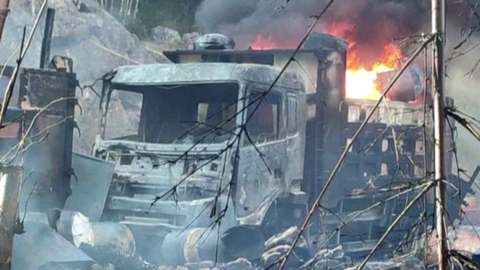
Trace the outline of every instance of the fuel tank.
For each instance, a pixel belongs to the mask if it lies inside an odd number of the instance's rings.
[[[265,249],[265,239],[260,231],[253,227],[247,226],[239,226],[228,229],[223,232],[218,233],[218,227],[210,228],[196,228],[190,229],[180,232],[173,232],[167,235],[162,245],[161,252],[167,263],[171,265],[183,265],[187,263],[196,263],[207,260],[220,262],[227,261],[231,261],[240,258],[244,258],[251,261],[260,258]]]

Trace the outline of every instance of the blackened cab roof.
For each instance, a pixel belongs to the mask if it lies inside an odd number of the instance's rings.
[[[198,83],[225,82],[238,82],[242,81],[263,84],[272,84],[280,73],[280,69],[276,67],[266,65],[254,64],[220,63],[186,63],[184,64],[153,64],[125,66],[115,69],[115,74],[112,80],[112,84],[127,85],[168,85]],[[297,89],[304,89],[304,85],[302,77],[292,72],[284,72],[276,84],[276,86]]]

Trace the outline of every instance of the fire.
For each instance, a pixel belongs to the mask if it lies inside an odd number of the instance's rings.
[[[256,37],[255,41],[252,43],[250,47],[254,50],[270,50],[274,48],[275,46],[272,35],[270,35],[265,38],[264,37],[262,34],[258,34]]]
[[[383,90],[378,88],[375,82],[377,78],[377,73],[395,70],[400,67],[399,59],[403,58],[401,49],[392,44],[388,44],[384,46],[380,57],[373,64],[369,65],[363,64],[356,49],[356,45],[355,41],[351,39],[352,34],[355,29],[355,25],[348,22],[334,22],[326,29],[326,33],[343,38],[349,43],[349,47],[347,53],[346,93],[346,98],[359,99],[379,99]],[[250,47],[255,50],[267,50],[283,47],[274,40],[272,35],[265,36],[259,33]]]
[[[356,99],[379,99],[383,90],[378,88],[375,82],[377,78],[377,73],[399,69],[399,60],[402,56],[401,50],[393,44],[384,45],[383,51],[379,59],[373,64],[369,66],[363,64],[358,56],[355,45],[357,44],[349,38],[351,32],[355,30],[355,25],[347,22],[338,22],[330,25],[326,33],[344,38],[349,44],[347,55],[346,93],[346,97]]]

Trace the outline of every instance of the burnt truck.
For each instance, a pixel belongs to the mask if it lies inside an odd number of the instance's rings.
[[[315,32],[309,37],[301,50],[234,50],[234,40],[219,34],[211,34],[200,37],[192,49],[163,52],[173,63],[118,67],[104,76],[99,108],[101,122],[91,155],[72,154],[71,193],[61,208],[49,212],[48,222],[58,243],[60,235],[76,249],[70,257],[65,253],[58,259],[46,259],[34,269],[88,269],[100,256],[97,248],[111,249],[132,256],[140,256],[155,265],[181,265],[209,260],[227,261],[242,258],[257,261],[265,250],[265,241],[275,235],[302,223],[315,198],[319,194],[342,152],[374,105],[374,100],[346,99],[345,86],[347,43],[337,37]],[[360,257],[370,250],[418,190],[395,197],[390,197],[425,179],[432,169],[431,115],[419,99],[430,99],[419,71],[409,70],[389,97],[380,107],[355,142],[344,163],[321,203],[319,210],[304,235],[306,243],[317,248],[341,244],[347,254]],[[406,246],[404,229],[414,227],[419,230],[410,237],[420,236],[423,226],[417,226],[419,213],[432,211],[432,200],[418,206],[386,240],[382,250],[386,253]],[[451,186],[455,187],[450,196],[449,206],[458,210],[475,177],[465,181],[450,173]],[[448,151],[448,171],[452,172],[452,152]],[[343,222],[357,213],[356,218],[345,227]],[[362,211],[378,202],[384,202],[369,211]],[[447,147],[451,149],[453,142],[449,133]],[[390,77],[396,71],[378,77]],[[290,61],[286,72],[281,70]],[[27,242],[27,237],[16,237]],[[462,189],[461,196],[454,192]]]
[[[234,40],[216,33],[198,38],[193,49],[165,52],[172,64],[141,65],[120,67],[105,76],[103,82],[100,133],[93,148],[94,157],[116,164],[101,218],[127,225],[138,240],[136,249],[146,256],[174,264],[213,260],[219,238],[226,257],[258,259],[266,239],[302,222],[313,200],[320,191],[344,148],[374,105],[374,101],[346,99],[345,87],[347,43],[336,37],[318,33],[310,36],[284,74],[281,70],[293,55],[294,50],[234,50]],[[338,227],[346,217],[380,201],[407,186],[420,181],[431,171],[431,115],[424,111],[424,103],[415,101],[430,96],[422,94],[424,80],[418,69],[411,69],[402,78],[401,85],[392,90],[388,102],[381,106],[351,150],[339,174],[321,203],[328,210],[324,217],[317,215],[318,226],[314,226],[305,235],[309,242],[319,242],[319,236]],[[407,194],[360,216],[357,222],[340,230],[332,241],[342,244],[347,253],[358,254],[369,251],[393,219],[409,202]],[[203,246],[196,242],[210,231],[220,215],[224,215],[218,233],[213,233]],[[131,110],[123,113],[110,106],[115,97]],[[392,236],[386,246],[396,245],[401,240]],[[121,133],[114,128],[117,121],[125,124]],[[448,134],[447,148],[451,149],[453,141]],[[448,152],[448,163],[452,165],[452,153]],[[152,241],[158,244],[159,249],[152,249]],[[410,220],[406,226],[414,224],[416,220]],[[424,117],[427,133],[424,137]],[[146,255],[153,250],[154,256]],[[389,77],[391,73],[379,77]]]

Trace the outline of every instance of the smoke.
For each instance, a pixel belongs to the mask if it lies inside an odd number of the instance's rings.
[[[246,48],[254,42],[258,34],[272,38],[277,48],[291,48],[297,45],[312,22],[311,16],[319,13],[329,1],[325,0],[305,0],[291,1],[285,9],[280,12],[276,11],[276,7],[284,1],[260,0],[204,0],[198,8],[196,14],[196,22],[203,32],[219,32],[230,36],[236,40],[238,48]],[[428,0],[337,0],[323,16],[316,31],[324,31],[334,23],[343,23],[347,22],[353,24],[354,28],[344,33],[343,38],[355,42],[356,50],[360,60],[366,62],[374,60],[379,57],[384,46],[396,38],[401,38],[430,31],[430,8]]]
[[[295,47],[303,36],[311,22],[310,16],[317,14],[324,8],[329,0],[291,0],[286,9],[280,12],[274,11],[280,0],[204,0],[197,10],[196,15],[196,22],[203,32],[219,32],[230,36],[236,40],[238,48],[246,48],[254,42],[258,34],[271,37],[277,47]],[[430,0],[336,0],[320,21],[316,31],[324,31],[334,23],[350,22],[355,27],[342,32],[343,37],[355,42],[356,51],[361,61],[366,62],[378,58],[382,51],[383,47],[394,39],[431,32],[431,11]],[[447,93],[454,98],[460,109],[480,119],[480,114],[476,100],[480,99],[480,92],[477,88],[480,83],[478,76],[466,76],[478,60],[480,47],[448,64],[447,69]],[[465,22],[464,1],[447,0],[447,57],[451,55],[455,46],[464,38],[461,32]],[[458,143],[461,167],[468,168],[470,173],[475,166],[479,164],[477,156],[480,146],[474,138],[460,127]],[[470,48],[480,42],[478,35],[472,37],[470,41]],[[464,46],[460,51],[468,51],[468,46]]]

